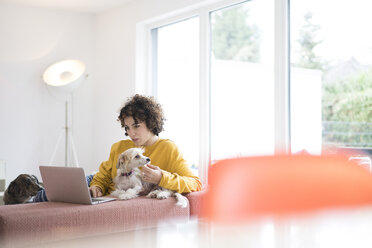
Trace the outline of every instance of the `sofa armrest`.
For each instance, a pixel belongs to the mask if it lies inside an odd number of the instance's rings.
[[[195,218],[199,217],[200,215],[201,207],[202,203],[202,199],[206,192],[206,190],[201,190],[203,191],[192,192],[185,195],[189,201],[190,209],[190,217]]]

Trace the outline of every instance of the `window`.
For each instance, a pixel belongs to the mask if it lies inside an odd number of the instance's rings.
[[[274,37],[274,13],[273,2],[261,1],[249,1],[210,12],[211,22],[211,64],[210,71],[211,75],[210,92],[211,102],[210,106],[211,120],[210,126],[211,130],[211,161],[232,157],[252,155],[274,154]]]
[[[289,151],[289,119],[288,68],[289,64],[288,53],[288,0],[253,0],[249,1],[225,0],[186,8],[184,12],[178,11],[174,15],[170,14],[166,17],[138,24],[137,33],[138,37],[137,56],[137,91],[156,95],[165,108],[167,120],[163,136],[174,140],[183,152],[185,157],[199,172],[199,176],[205,184],[208,165],[213,161],[229,157],[270,154]]]
[[[302,150],[312,153],[318,154],[335,147],[372,149],[372,35],[367,31],[372,20],[369,10],[372,6],[368,1],[359,0],[352,2],[344,0],[340,1],[320,0],[309,1],[303,0],[291,0],[291,124],[292,152],[298,152]]]
[[[153,59],[154,63],[153,70],[153,82],[155,86],[156,94],[164,109],[167,120],[165,123],[165,130],[161,135],[174,141],[183,153],[185,159],[190,163],[197,174],[197,168],[199,156],[199,19],[194,17],[168,25],[152,29],[152,37],[154,46],[153,53]]]

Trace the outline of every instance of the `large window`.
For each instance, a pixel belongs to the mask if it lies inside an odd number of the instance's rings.
[[[233,1],[201,8],[171,19],[148,24],[149,43],[151,48],[146,59],[151,65],[143,71],[150,74],[147,81],[151,86],[148,93],[156,95],[163,105],[167,119],[165,130],[162,136],[174,140],[195,170],[199,168],[199,175],[205,183],[206,173],[200,172],[212,162],[220,159],[251,155],[273,154],[275,150],[275,119],[274,30],[274,4],[272,0]]]
[[[241,1],[227,0],[186,11],[178,16],[167,17],[158,24],[152,23],[146,26],[150,37],[151,48],[146,59],[151,62],[143,74],[152,73],[146,82],[153,87],[149,93],[158,96],[163,104],[168,118],[165,134],[176,142],[194,167],[205,167],[215,160],[240,156],[270,154],[289,151],[319,154],[330,147],[347,147],[367,149],[372,148],[372,36],[369,31],[371,20],[369,1],[293,0],[261,0]],[[198,175],[205,179],[206,175]]]
[[[210,70],[211,76],[210,87],[211,103],[210,107],[211,113],[211,161],[232,157],[252,155],[273,154],[274,150],[274,42],[273,35],[274,26],[273,3],[266,1],[249,1],[210,12],[211,24],[211,65]]]
[[[368,32],[372,18],[370,11],[372,4],[367,1],[359,0],[351,2],[346,0],[337,1],[323,0],[308,1],[304,0],[291,0],[291,107],[292,149],[293,153],[303,150],[312,153],[319,153],[334,147],[342,147],[368,149],[372,147],[372,34]]]
[[[194,17],[168,25],[152,29],[153,55],[154,66],[153,67],[153,82],[156,94],[164,109],[166,117],[165,130],[161,135],[174,141],[197,174],[197,170],[199,155],[199,19]]]

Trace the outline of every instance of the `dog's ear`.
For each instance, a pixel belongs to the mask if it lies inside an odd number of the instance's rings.
[[[128,163],[130,159],[128,155],[126,154],[121,154],[118,159],[118,161],[116,167],[117,169],[120,168],[120,164],[123,163],[124,165]]]

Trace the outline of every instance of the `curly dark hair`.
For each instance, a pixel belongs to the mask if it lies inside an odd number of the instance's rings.
[[[123,106],[120,111],[120,115],[118,116],[118,120],[123,128],[125,127],[124,118],[128,117],[132,117],[136,124],[143,122],[145,122],[148,129],[156,135],[158,136],[160,132],[164,130],[163,127],[165,119],[161,105],[157,102],[153,96],[145,96],[137,94],[128,99]],[[127,137],[128,135],[126,132],[125,134]]]

